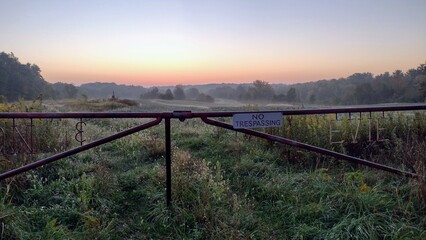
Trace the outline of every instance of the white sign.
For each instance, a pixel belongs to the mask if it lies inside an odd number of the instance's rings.
[[[234,114],[233,117],[233,126],[235,129],[248,128],[254,128],[277,127],[281,127],[282,125],[282,113],[278,112],[270,112],[268,113],[254,113]]]

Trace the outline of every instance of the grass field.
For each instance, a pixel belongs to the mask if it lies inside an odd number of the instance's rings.
[[[197,119],[184,121],[172,120],[172,184],[173,208],[167,209],[165,200],[164,128],[163,124],[9,179],[0,183],[0,239],[297,239],[426,239],[426,186],[424,178],[414,180],[288,147],[206,125]],[[384,142],[368,142],[368,126],[364,118],[359,131],[358,143],[352,143],[350,133],[356,123],[344,119],[338,123],[331,121],[330,116],[307,116],[291,117],[291,127],[287,124],[271,133],[360,157],[421,174],[425,172],[426,113],[387,115],[381,122]],[[216,102],[207,105],[189,101],[142,101],[137,105],[115,104],[100,102],[45,102],[43,107],[36,103],[2,106],[2,111],[22,111],[31,107],[36,111],[150,111],[191,110],[195,111],[281,109],[285,106],[267,106],[251,104]],[[88,142],[144,122],[136,119],[106,120],[87,120],[85,136]],[[45,151],[34,155],[34,159],[50,155],[64,144],[53,124],[44,124],[43,135],[38,146]],[[0,172],[33,160],[29,157],[19,155],[13,156],[0,156]],[[342,130],[342,138],[347,141],[343,144],[330,144],[329,137],[330,124]],[[63,119],[60,126],[73,132],[76,121]],[[79,145],[70,133],[67,148]]]

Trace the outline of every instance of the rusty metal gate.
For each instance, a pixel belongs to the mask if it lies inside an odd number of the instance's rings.
[[[335,114],[337,119],[339,114],[348,114],[349,118],[358,113],[360,117],[366,114],[371,118],[371,113],[382,113],[396,111],[422,111],[426,110],[426,105],[411,105],[405,106],[366,107],[348,108],[299,109],[291,110],[252,112],[193,112],[189,111],[157,112],[148,113],[144,112],[118,112],[96,113],[81,112],[77,113],[0,113],[0,119],[12,119],[12,145],[15,146],[17,140],[16,137],[22,141],[24,146],[30,154],[33,152],[32,141],[32,133],[33,121],[36,119],[79,119],[76,125],[77,133],[75,137],[80,144],[80,146],[55,154],[51,156],[22,166],[2,173],[0,173],[0,181],[53,162],[58,160],[124,137],[160,124],[164,118],[165,136],[166,186],[166,198],[167,206],[171,206],[172,196],[171,189],[172,185],[171,132],[171,119],[178,119],[181,121],[197,118],[202,120],[206,124],[246,134],[282,144],[329,156],[396,174],[412,178],[424,177],[411,172],[404,171],[388,166],[367,160],[333,151],[282,137],[255,130],[243,128],[234,128],[231,124],[211,118],[223,118],[232,117],[236,114],[255,113],[280,113],[284,116],[303,115],[318,115]],[[155,119],[150,121],[89,143],[84,144],[84,140],[78,137],[82,132],[82,126],[85,125],[84,119],[105,119],[130,118],[140,119],[142,118]],[[26,119],[30,121],[30,140],[26,141],[17,127],[15,121],[18,119]],[[3,142],[6,142],[5,130],[0,127],[0,134],[2,134]],[[3,155],[4,149],[0,148]]]

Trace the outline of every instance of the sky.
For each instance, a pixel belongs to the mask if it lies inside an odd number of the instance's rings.
[[[119,1],[73,0],[66,1],[46,0],[0,0],[0,52],[12,52],[23,63],[37,64],[41,68],[43,77],[50,82],[64,82],[78,85],[89,82],[111,82],[147,86],[156,86],[184,84],[227,83],[253,82],[258,79],[273,83],[293,83],[345,77],[358,72],[369,72],[377,74],[398,69],[405,71],[426,62],[426,0],[300,0],[262,1],[246,0],[208,1],[198,0],[166,1],[158,0],[152,1],[134,0]]]

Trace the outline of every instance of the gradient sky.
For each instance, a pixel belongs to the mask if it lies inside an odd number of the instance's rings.
[[[426,62],[426,0],[371,0],[251,1],[247,0],[235,1],[189,1],[112,1],[0,0],[0,51],[12,52],[24,63],[30,62],[39,66],[45,79],[50,82],[66,82],[76,84],[98,81],[140,85],[144,86],[233,82],[250,82],[259,79],[273,83],[290,83],[342,77],[346,77],[356,72],[370,72],[377,74],[398,69],[405,71]]]

